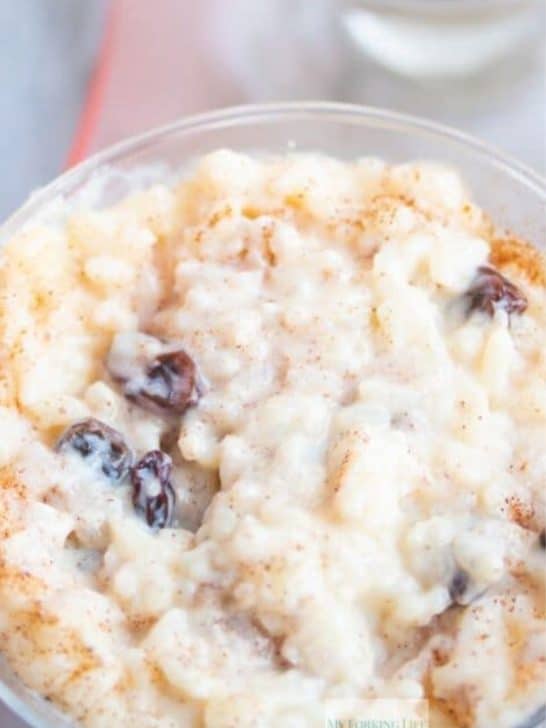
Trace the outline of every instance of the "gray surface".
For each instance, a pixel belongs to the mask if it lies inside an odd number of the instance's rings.
[[[2,163],[2,176],[0,180],[0,220],[22,203],[31,190],[57,175],[64,164],[79,113],[100,32],[104,4],[103,0],[0,0],[0,159]]]
[[[9,710],[4,706],[0,703],[0,728],[28,728],[20,720],[13,716]]]

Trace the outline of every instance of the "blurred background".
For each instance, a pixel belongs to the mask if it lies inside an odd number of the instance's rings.
[[[329,99],[381,106],[423,116],[463,129],[497,146],[543,174],[546,170],[546,0],[0,0],[0,161],[0,220],[9,214],[36,188],[86,156],[127,136],[190,114],[232,104],[276,100]],[[0,706],[0,728],[15,728],[21,725]]]
[[[428,117],[466,130],[501,148],[543,173],[546,168],[546,0],[153,0],[0,0],[1,61],[0,66],[0,158],[4,166],[0,186],[0,219],[6,216],[36,188],[85,156],[124,137],[189,114],[231,104],[280,99],[333,99],[386,107]]]

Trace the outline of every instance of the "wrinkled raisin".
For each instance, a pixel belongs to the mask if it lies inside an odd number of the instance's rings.
[[[143,516],[150,527],[158,529],[170,526],[173,520],[175,501],[175,493],[170,481],[172,466],[172,459],[160,450],[153,450],[144,455],[131,470],[131,479],[133,490],[133,504],[137,512]]]
[[[480,311],[492,316],[497,308],[503,309],[509,314],[522,314],[526,309],[528,304],[526,297],[516,286],[494,269],[488,266],[483,266],[478,269],[478,273],[470,288],[465,295],[468,302],[467,314]]]
[[[460,567],[456,567],[452,574],[448,587],[449,594],[452,604],[463,606],[468,606],[481,598],[486,593],[487,588],[476,583],[466,571]]]
[[[193,360],[182,350],[159,355],[146,369],[147,380],[142,386],[139,392],[134,395],[135,402],[146,407],[180,415],[184,413],[186,409],[197,401],[196,388],[196,369]]]
[[[194,361],[184,350],[164,351],[168,344],[150,336],[137,332],[118,335],[114,341],[107,362],[108,370],[115,380],[123,384],[123,394],[131,401],[149,411],[162,415],[182,415],[188,407],[196,404],[200,395],[198,373]]]
[[[57,443],[56,450],[61,453],[74,452],[87,461],[90,466],[99,470],[112,481],[121,481],[127,474],[133,462],[132,453],[119,432],[99,420],[92,418],[88,418],[73,425],[65,432]]]

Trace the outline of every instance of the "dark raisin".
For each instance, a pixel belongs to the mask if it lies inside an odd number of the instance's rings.
[[[196,402],[196,368],[193,361],[185,351],[181,350],[160,355],[148,366],[146,373],[148,381],[142,388],[141,392],[137,395],[136,400],[165,411],[180,415],[184,413],[188,407]]]
[[[113,428],[94,418],[88,418],[73,425],[65,432],[57,443],[56,450],[61,453],[74,452],[87,461],[91,467],[97,468],[112,481],[121,481],[127,474],[133,462],[132,453],[121,434]]]
[[[464,571],[457,569],[454,574],[449,585],[449,594],[452,601],[458,604],[466,604],[465,596],[466,596],[470,581],[468,574]]]
[[[546,527],[544,530],[543,528],[539,534],[539,546],[542,550],[546,550]]]
[[[452,604],[463,606],[467,606],[482,598],[487,591],[487,587],[481,587],[473,581],[468,573],[463,569],[458,566],[452,574],[451,582],[449,582],[448,589]]]
[[[168,455],[159,450],[153,450],[144,455],[131,470],[131,479],[133,490],[133,503],[136,511],[144,517],[149,526],[158,529],[170,526],[172,524],[176,499],[174,490],[170,481],[172,466],[172,460]]]
[[[193,360],[183,349],[155,355],[150,361],[142,360],[140,351],[134,361],[125,362],[123,367],[111,359],[108,363],[110,372],[117,381],[122,382],[124,395],[132,402],[154,413],[162,415],[182,415],[191,406],[197,404],[200,394],[197,369]]]
[[[480,311],[492,316],[497,308],[501,308],[509,314],[521,314],[526,310],[528,303],[526,297],[516,286],[494,269],[488,266],[483,266],[478,269],[478,273],[470,288],[465,295],[468,302],[467,313],[470,314],[476,311]]]

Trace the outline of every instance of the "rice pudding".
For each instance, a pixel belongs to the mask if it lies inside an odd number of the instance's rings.
[[[110,209],[68,211],[62,224],[32,223],[5,245],[0,266],[0,652],[22,680],[88,728],[261,728],[322,726],[332,700],[379,699],[428,701],[433,728],[518,728],[543,705],[546,658],[544,587],[546,568],[546,268],[538,250],[503,233],[472,201],[454,170],[426,162],[394,166],[369,158],[346,162],[314,155],[256,158],[222,150],[202,158],[182,183],[136,193]]]

